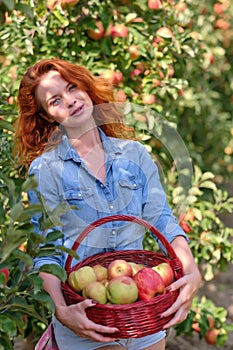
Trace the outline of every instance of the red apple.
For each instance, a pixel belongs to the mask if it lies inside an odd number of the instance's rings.
[[[111,34],[112,38],[119,37],[127,37],[128,35],[128,28],[123,24],[117,24],[112,27],[112,29]]]
[[[131,45],[130,47],[129,45],[128,51],[130,55],[130,59],[133,60],[137,59],[139,57],[138,46],[139,45]]]
[[[209,329],[206,334],[205,337],[206,342],[211,345],[215,345],[217,341],[217,337],[219,332],[219,330],[215,328],[211,329]]]
[[[90,38],[94,40],[98,40],[104,36],[104,29],[103,25],[100,21],[96,21],[96,27],[98,28],[94,29],[88,29],[87,33]]]
[[[162,0],[148,0],[148,8],[153,10],[157,10],[161,8],[162,6]]]
[[[210,316],[206,317],[208,318],[209,326],[210,329],[214,328],[214,324],[215,322],[214,318],[213,318]]]
[[[154,95],[152,94],[143,94],[142,97],[142,102],[145,104],[151,104],[155,103],[156,99]]]
[[[57,4],[58,6],[59,1],[57,0],[46,0],[46,5],[50,11],[53,11],[56,6]]]
[[[116,73],[115,71],[114,78],[114,82],[117,86],[118,85],[123,81],[123,75],[121,71],[117,71]]]
[[[112,84],[114,83],[115,77],[115,73],[113,69],[107,69],[107,70],[100,74],[100,76],[107,80]]]
[[[95,272],[97,279],[97,281],[104,282],[106,281],[108,276],[107,275],[107,268],[101,265],[101,264],[97,264],[93,266],[93,268]]]
[[[138,297],[138,289],[136,284],[132,278],[127,276],[120,276],[110,280],[107,286],[107,297],[109,301],[113,304],[127,304],[132,303],[136,301]]]
[[[166,39],[170,39],[174,37],[174,35],[172,31],[167,27],[162,27],[157,30],[157,35],[161,37]]]
[[[192,329],[198,333],[200,333],[200,326],[198,322],[194,322],[192,325]]]
[[[143,18],[139,17],[136,17],[136,18],[132,20],[132,22],[137,23],[143,23],[144,22]]]
[[[9,277],[9,269],[5,267],[5,268],[0,269],[0,273],[4,275],[5,276],[5,280],[4,285],[6,285],[8,281]]]
[[[158,273],[162,278],[164,282],[165,286],[166,287],[170,285],[174,280],[174,274],[173,270],[170,265],[169,263],[163,262],[156,266],[152,267],[152,269]]]
[[[140,69],[136,68],[131,72],[130,77],[132,78],[141,74],[142,72]]]
[[[127,98],[127,97],[125,93],[122,89],[121,89],[117,91],[116,96],[116,100],[119,102],[125,102]]]
[[[134,280],[138,288],[138,294],[139,300],[149,300],[156,296],[157,294],[161,294],[164,292],[165,286],[163,281],[160,275],[150,267],[145,267],[136,273],[133,277]]]
[[[132,275],[132,268],[128,262],[122,259],[117,259],[115,260],[114,260],[109,264],[107,269],[108,271],[108,279],[110,280],[114,278],[122,276],[126,276],[131,277]]]
[[[179,2],[173,7],[177,10],[177,11],[182,12],[186,10],[187,6],[187,4],[183,1]]]

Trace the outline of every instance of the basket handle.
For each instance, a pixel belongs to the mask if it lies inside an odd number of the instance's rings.
[[[129,215],[123,215],[117,214],[119,215],[112,215],[101,218],[93,222],[84,229],[78,237],[74,243],[72,247],[72,250],[76,251],[80,244],[87,235],[93,230],[97,227],[102,225],[103,224],[113,221],[127,221],[136,223],[143,226],[149,230],[155,237],[159,239],[165,248],[170,258],[175,260],[179,259],[176,254],[174,250],[170,244],[165,237],[161,234],[159,230],[157,229],[151,224],[145,220],[144,219]],[[71,264],[73,257],[70,255],[68,255],[65,265],[65,270],[68,271],[70,270]]]

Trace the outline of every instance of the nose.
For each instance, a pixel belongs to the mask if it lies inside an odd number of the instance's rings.
[[[75,98],[73,97],[75,96],[66,95],[65,97],[65,101],[68,108],[69,108],[73,107],[76,103],[77,102]]]

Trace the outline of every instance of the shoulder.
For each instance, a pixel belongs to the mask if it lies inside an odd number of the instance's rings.
[[[114,146],[118,148],[123,151],[127,151],[134,150],[134,152],[136,151],[143,152],[147,151],[144,145],[138,141],[132,140],[128,140],[117,138],[112,137],[108,137],[108,138]]]
[[[53,161],[58,160],[58,158],[56,154],[56,150],[55,149],[47,152],[45,152],[36,158],[32,161],[29,167],[28,174],[30,175],[39,172],[43,167],[43,170],[51,165]]]

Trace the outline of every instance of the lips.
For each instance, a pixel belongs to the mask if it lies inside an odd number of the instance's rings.
[[[82,113],[82,112],[84,108],[84,104],[82,104],[82,105],[75,109],[71,114],[71,116],[77,116]]]

